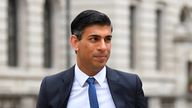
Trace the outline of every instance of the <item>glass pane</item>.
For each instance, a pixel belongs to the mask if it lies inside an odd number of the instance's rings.
[[[159,70],[161,69],[161,44],[162,46],[161,42],[162,44],[161,40],[162,22],[161,23],[162,19],[162,11],[158,9],[156,12],[156,37],[157,35],[156,40],[156,69]]]
[[[192,93],[192,62],[188,62],[188,84],[189,92]]]
[[[17,61],[18,57],[17,50],[17,3],[16,5],[17,1],[18,0],[9,0],[8,3],[8,65],[11,66],[17,66]]]
[[[134,23],[136,23],[135,18],[136,20],[136,7],[134,6],[130,6],[129,10],[130,8],[130,16],[129,14],[130,18],[129,16],[130,20],[130,68],[134,69],[135,67],[135,42],[134,44],[135,40],[135,28],[136,24]]]
[[[46,0],[44,7],[44,67],[49,68],[52,66],[52,40],[51,25],[51,5],[49,1],[50,0]]]

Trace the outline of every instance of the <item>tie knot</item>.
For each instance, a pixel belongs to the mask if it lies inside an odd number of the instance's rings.
[[[95,80],[95,78],[88,78],[86,82],[90,85],[90,84],[94,84]]]

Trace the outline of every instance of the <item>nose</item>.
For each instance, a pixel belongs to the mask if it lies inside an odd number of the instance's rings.
[[[106,50],[107,48],[107,44],[104,39],[102,39],[99,44],[98,47],[99,50]]]

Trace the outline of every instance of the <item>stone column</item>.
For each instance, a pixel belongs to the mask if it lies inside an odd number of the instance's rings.
[[[160,98],[156,97],[152,97],[148,99],[148,108],[161,108],[161,103]]]
[[[27,47],[27,59],[28,57],[27,63],[27,67],[32,70],[35,69],[41,69],[43,65],[43,32],[43,6],[44,0],[27,0],[28,6],[27,5],[28,12],[28,16],[27,23],[28,21],[27,35],[28,33],[27,42],[28,46]]]
[[[7,14],[6,10],[8,7],[7,8],[8,3],[7,5],[7,0],[1,0],[0,2],[1,6],[0,4],[0,11],[1,9],[0,14],[0,66],[1,66],[5,67],[7,64],[8,57],[6,56],[8,56],[7,53],[8,48],[7,43],[8,38],[7,33],[7,28],[8,30],[7,25]]]
[[[187,105],[187,100],[184,98],[177,98],[175,102],[175,108],[192,108]]]
[[[34,98],[30,96],[24,96],[26,97],[22,97],[21,100],[21,104],[20,108],[35,108],[36,106],[36,102]]]

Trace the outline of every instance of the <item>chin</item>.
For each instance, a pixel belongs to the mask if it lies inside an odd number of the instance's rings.
[[[100,63],[94,66],[98,68],[102,68],[107,64],[105,63]]]

